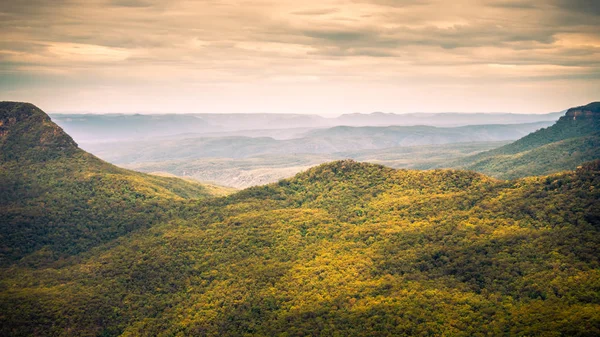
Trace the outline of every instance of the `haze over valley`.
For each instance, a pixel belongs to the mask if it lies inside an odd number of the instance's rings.
[[[218,115],[191,114],[171,115],[51,115],[54,121],[70,132],[82,147],[103,159],[115,164],[145,172],[161,172],[237,188],[241,188],[274,182],[291,176],[310,167],[329,161],[348,158],[385,164],[397,168],[430,168],[449,160],[491,149],[520,138],[534,131],[552,125],[562,112],[537,115],[503,114],[459,114],[455,113],[425,114],[352,114],[330,119],[313,115],[292,115],[274,114]],[[348,126],[341,123],[355,124],[361,126]]]

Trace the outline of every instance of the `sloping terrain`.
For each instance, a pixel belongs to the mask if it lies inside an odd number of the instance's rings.
[[[202,186],[171,178],[144,175],[114,167],[78,149],[75,143],[34,106],[20,103],[1,103],[2,193],[1,197],[0,336],[402,336],[425,335],[466,336],[531,336],[554,335],[597,336],[600,330],[600,161],[586,163],[575,171],[503,182],[471,171],[451,170],[411,171],[346,160],[324,164],[277,183],[251,188],[224,197],[187,200],[211,194]]]
[[[583,106],[572,108],[552,126],[540,130],[502,147],[440,165],[440,167],[450,167],[473,170],[496,177],[506,179],[512,179],[526,176],[547,174],[574,169],[582,163],[600,158],[600,101]]]
[[[354,336],[451,335],[455,336],[494,335],[565,335],[596,336],[600,331],[600,261],[597,253],[600,246],[600,162],[588,164],[574,172],[502,183],[476,173],[450,170],[424,171],[395,170],[376,165],[341,161],[319,166],[290,179],[275,184],[247,189],[231,196],[197,203],[181,210],[178,218],[123,237],[106,246],[98,247],[82,258],[51,269],[13,266],[0,283],[1,333],[5,335],[93,335],[154,336],[159,335],[256,336],[347,335]]]
[[[60,258],[77,254],[139,228],[145,228],[156,222],[169,218],[170,209],[185,203],[185,199],[203,198],[221,194],[219,189],[177,179],[147,175],[115,167],[79,149],[74,141],[35,106],[25,103],[1,102],[0,107],[0,265],[7,265],[34,253],[30,260],[39,262],[54,261]]]

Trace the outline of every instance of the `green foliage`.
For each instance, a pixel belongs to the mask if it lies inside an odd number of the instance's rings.
[[[33,105],[28,103],[0,102],[0,161],[26,161],[33,158],[39,162],[70,154],[76,151],[77,147],[76,143],[55,124],[51,122],[50,118],[43,112]]]
[[[144,175],[114,167],[76,148],[42,146],[43,160],[34,152],[8,153],[3,144],[0,176],[0,234],[2,264],[0,268],[0,336],[407,336],[418,335],[463,336],[596,336],[600,334],[600,161],[590,162],[571,172],[502,182],[474,172],[453,170],[416,171],[391,169],[379,165],[342,161],[325,164],[278,183],[247,189],[225,197],[190,200],[184,198],[206,196],[206,188],[177,179]],[[18,143],[14,126],[3,129],[1,144]],[[37,138],[22,137],[21,141],[40,146]]]
[[[3,102],[0,106],[1,131],[0,144],[0,265],[7,266],[22,258],[21,263],[37,265],[55,262],[59,259],[78,254],[140,228],[145,228],[171,217],[174,211],[186,203],[184,199],[208,197],[220,192],[214,188],[209,189],[201,185],[174,178],[150,176],[118,168],[78,149],[76,144],[41,111],[31,104]]]
[[[174,219],[120,238],[109,245],[95,248],[83,258],[50,268],[12,267],[0,284],[3,334],[152,336],[157,335],[293,336],[310,335],[336,336],[351,335],[450,335],[454,336],[501,335],[598,335],[600,318],[600,261],[596,251],[600,245],[600,162],[591,163],[575,172],[508,182],[497,181],[472,172],[447,170],[427,171],[395,170],[376,165],[342,161],[320,166],[280,183],[248,189],[227,197],[203,201],[182,208]]]
[[[558,122],[552,126],[532,133],[510,144],[488,151],[440,165],[450,167],[473,170],[499,178],[506,179],[511,179],[529,176],[549,174],[573,169],[585,162],[600,159],[600,101],[581,107],[569,109],[566,115],[560,118]]]
[[[600,136],[590,136],[586,137],[577,137],[555,142],[512,155],[497,155],[490,157],[485,156],[481,159],[467,165],[464,168],[484,173],[502,179],[513,179],[527,176],[542,175],[554,173],[562,171],[574,169],[582,163],[594,160],[600,158]]]

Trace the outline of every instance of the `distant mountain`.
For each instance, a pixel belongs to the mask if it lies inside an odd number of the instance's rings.
[[[304,137],[300,140],[302,144],[330,144],[333,149],[328,152],[353,151],[371,149],[380,149],[393,147],[457,143],[512,140],[523,136],[551,124],[551,122],[537,122],[537,123],[502,125],[474,125],[448,128],[444,127],[422,126],[399,126],[377,127],[354,127],[342,126],[326,129],[315,130],[306,133]]]
[[[211,132],[222,131],[221,127],[212,124],[199,116],[191,115],[144,115],[106,114],[102,115],[88,114],[51,114],[52,120],[59,125],[79,142],[105,142],[127,140],[137,140],[171,135],[192,132]]]
[[[600,101],[583,106],[572,108],[552,126],[539,130],[505,146],[448,163],[441,166],[460,168],[473,170],[504,179],[509,179],[533,175],[542,175],[565,170],[574,169],[582,163],[600,158]]]
[[[267,137],[203,137],[147,140],[143,141],[86,144],[85,149],[112,163],[119,164],[153,163],[168,161],[192,160],[202,158],[245,158],[264,155],[313,154],[327,154],[365,150],[375,150],[393,147],[472,142],[503,141],[517,139],[540,128],[551,124],[551,121],[527,124],[470,126],[451,128],[440,128],[428,126],[357,127],[338,127],[309,131],[299,138],[294,139],[278,140]]]
[[[321,116],[308,114],[278,114],[256,113],[240,113],[238,114],[193,114],[206,120],[215,125],[219,126],[226,131],[253,130],[258,130],[262,129],[267,130],[297,128],[306,128],[325,127],[330,125],[330,119]]]
[[[230,135],[253,136],[262,129],[267,134],[274,132],[288,133],[300,128],[310,129],[328,125],[328,119],[319,116],[311,115],[277,114],[165,114],[147,115],[137,114],[133,115],[121,114],[51,114],[53,121],[59,125],[81,143],[109,142],[113,141],[155,139],[159,137],[170,137],[175,136],[186,137],[187,135],[224,136]]]
[[[394,147],[378,150],[360,150],[327,154],[272,154],[240,158],[208,158],[172,160],[148,162],[137,162],[123,165],[124,167],[144,172],[169,172],[180,177],[188,177],[205,182],[209,181],[236,188],[244,188],[276,182],[282,179],[291,177],[314,166],[332,161],[349,158],[372,163],[376,163],[395,168],[407,168],[424,169],[462,157],[502,146],[508,142],[482,142],[456,143],[441,145]]]
[[[63,128],[80,144],[87,143],[128,140],[154,139],[158,137],[172,137],[178,135],[182,138],[191,136],[198,137],[220,137],[225,136],[272,137],[278,139],[299,138],[291,135],[299,135],[302,128],[307,130],[340,126],[426,126],[449,127],[490,124],[517,124],[556,121],[560,115],[555,113],[551,114],[467,113],[423,113],[403,114],[383,113],[361,114],[349,114],[334,118],[327,118],[316,115],[288,114],[167,114],[149,115],[137,114],[133,115],[121,114],[51,114],[53,121]]]
[[[79,149],[76,143],[42,111],[32,104],[12,102],[0,102],[0,265],[6,265],[35,254],[38,260],[55,261],[62,258],[78,254],[137,229],[148,227],[154,223],[168,219],[171,208],[184,204],[185,199],[208,197],[220,193],[219,189],[173,178],[152,176],[115,167]]]

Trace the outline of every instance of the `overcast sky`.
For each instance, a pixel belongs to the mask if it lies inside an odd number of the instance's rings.
[[[445,112],[551,112],[600,99],[600,0],[544,0],[540,1],[486,0],[408,0],[293,0],[234,1],[224,0],[16,0],[0,2],[0,100],[29,101],[50,112],[276,112],[313,113],[329,115],[356,112]]]

